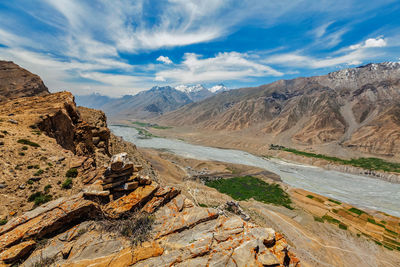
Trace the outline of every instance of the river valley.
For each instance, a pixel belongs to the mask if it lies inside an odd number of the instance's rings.
[[[117,135],[122,137],[126,140],[135,143],[138,147],[169,150],[167,151],[183,157],[205,160],[219,161],[237,164],[247,165],[261,168],[278,174],[284,182],[293,187],[300,188],[342,201],[363,208],[372,209],[382,211],[395,216],[400,216],[400,184],[395,184],[380,180],[362,176],[327,170],[317,167],[291,163],[274,158],[270,159],[259,157],[243,151],[237,150],[223,149],[194,145],[178,140],[159,138],[141,139],[136,128],[119,126],[110,126],[110,129]]]

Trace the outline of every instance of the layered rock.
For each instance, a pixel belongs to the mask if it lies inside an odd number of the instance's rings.
[[[142,166],[140,173],[153,178],[155,175],[150,166],[133,144],[126,142],[111,134],[107,127],[106,118],[103,112],[87,109],[77,109],[72,94],[64,92],[42,96],[26,97],[5,101],[0,106],[0,201],[0,220],[9,220],[14,216],[31,209],[44,202],[59,197],[78,193],[82,186],[100,178],[104,172],[101,166],[109,162],[111,154],[127,151],[129,156],[134,159],[135,166]],[[72,171],[74,175],[66,177],[67,171]],[[67,186],[63,187],[63,182],[69,182]],[[70,177],[70,181],[65,180]]]
[[[291,253],[288,245],[284,238],[272,229],[259,227],[236,216],[226,216],[219,213],[217,209],[199,207],[173,187],[160,187],[153,180],[150,184],[140,182],[137,188],[121,196],[117,192],[111,191],[107,199],[93,201],[91,196],[83,193],[67,198],[62,198],[48,203],[10,221],[0,228],[0,258],[6,265],[23,260],[22,266],[42,265],[47,266],[248,266],[299,266],[299,260]],[[141,228],[146,230],[131,229],[138,235],[145,234],[148,241],[132,243],[136,236],[126,235],[125,227],[129,227],[129,222],[138,219],[131,214],[146,218],[143,223],[151,224]],[[130,161],[123,154],[114,157],[109,167],[120,170]],[[106,223],[118,225],[117,232],[104,226]],[[122,161],[124,164],[115,164]]]
[[[20,97],[41,96],[49,94],[49,92],[47,88],[44,84],[40,77],[22,68],[10,61],[0,61],[0,102]]]

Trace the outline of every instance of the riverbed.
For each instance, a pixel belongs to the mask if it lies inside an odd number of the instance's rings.
[[[269,159],[253,155],[244,151],[209,147],[190,144],[180,140],[160,138],[141,139],[136,129],[130,127],[116,126],[110,126],[111,131],[116,135],[122,137],[127,141],[134,143],[136,146],[144,148],[163,149],[180,156],[200,160],[206,160],[219,161],[237,164],[241,164],[258,167],[278,174],[284,182],[293,187],[300,188],[326,196],[363,208],[367,208],[382,211],[395,216],[400,217],[400,184],[396,184],[359,175],[349,174],[341,172],[327,170],[317,167],[291,163],[276,159]]]

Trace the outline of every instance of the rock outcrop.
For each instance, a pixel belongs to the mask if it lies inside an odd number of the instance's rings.
[[[111,154],[127,151],[129,156],[135,159],[134,164],[142,167],[141,173],[145,174],[152,178],[155,176],[148,163],[137,150],[135,146],[111,134],[107,127],[106,118],[103,112],[87,109],[77,109],[72,94],[65,92],[41,96],[25,97],[10,100],[0,103],[0,193],[0,220],[9,220],[14,216],[31,209],[35,206],[55,198],[78,193],[84,184],[103,174],[101,167],[109,161]],[[73,174],[66,177],[68,170]],[[68,183],[62,188],[64,182]],[[65,180],[70,177],[70,181]]]
[[[10,61],[0,61],[0,102],[20,97],[41,96],[49,94],[48,90],[39,76],[33,74]]]
[[[173,187],[163,187],[152,181],[146,179],[134,189],[128,191],[121,197],[116,191],[101,199],[92,199],[93,195],[82,193],[66,198],[57,199],[11,220],[0,228],[0,264],[10,265],[18,261],[24,266],[119,266],[300,266],[299,261],[290,251],[289,247],[282,235],[269,228],[262,228],[248,222],[243,221],[240,217],[220,215],[217,209],[199,207]],[[111,162],[109,168],[118,171],[129,163],[124,155],[117,155]],[[146,236],[139,242],[133,242],[137,235]],[[139,222],[138,218],[145,218],[133,227],[129,225],[134,221]],[[107,230],[106,224],[119,226]],[[101,181],[108,176],[103,175],[97,181]],[[129,231],[135,231],[134,235],[128,235]],[[115,164],[121,161],[125,164]],[[96,180],[91,185],[97,185]]]

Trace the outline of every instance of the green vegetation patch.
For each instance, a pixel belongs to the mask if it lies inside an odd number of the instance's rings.
[[[347,160],[335,157],[309,152],[301,151],[294,149],[281,146],[271,146],[271,149],[277,150],[281,150],[289,152],[298,155],[308,157],[323,159],[329,161],[339,163],[337,164],[349,165],[366,169],[370,170],[374,170],[390,172],[395,172],[400,173],[400,163],[389,162],[379,158],[362,158]]]
[[[346,230],[348,229],[348,226],[342,223],[339,223],[338,227],[341,229]]]
[[[140,138],[147,139],[154,137],[159,137],[157,136],[156,136],[144,129],[136,127],[133,127],[137,130],[140,137]]]
[[[324,219],[320,217],[314,216],[314,221],[315,221],[319,222],[324,223]]]
[[[310,195],[308,195],[305,197],[312,199],[314,199],[314,196]]]
[[[40,147],[40,145],[36,143],[26,139],[19,139],[17,142],[21,144],[28,145],[34,147]]]
[[[51,200],[52,198],[52,196],[46,193],[38,192],[36,192],[29,196],[28,201],[30,202],[34,202],[35,206],[38,206]]]
[[[386,231],[391,234],[395,236],[398,236],[400,234],[389,229],[385,228]]]
[[[0,221],[0,225],[4,225],[9,221],[6,219],[1,219]]]
[[[385,228],[385,226],[384,225],[377,222],[372,218],[367,218],[367,221],[371,223],[379,226]]]
[[[165,126],[161,126],[156,124],[147,123],[136,121],[135,121],[131,123],[139,126],[142,127],[148,127],[158,129],[171,129],[172,127]]]
[[[49,184],[44,187],[44,191],[45,193],[49,193],[51,188],[53,187]]]
[[[334,224],[338,224],[342,223],[338,220],[328,215],[325,215],[321,218],[323,219],[330,223]]]
[[[361,214],[365,213],[365,212],[356,208],[353,207],[349,209],[349,211],[356,214],[360,216]]]
[[[336,200],[330,199],[331,198],[327,199],[331,202],[335,203],[336,204],[341,205],[342,203]]]
[[[44,170],[40,169],[33,174],[35,176],[39,176],[44,173]]]
[[[207,186],[217,189],[219,192],[227,194],[236,200],[247,200],[253,198],[258,201],[266,203],[270,203],[283,206],[292,209],[291,205],[290,207],[291,201],[289,195],[277,184],[269,184],[255,177],[249,176],[245,176],[241,177],[236,177],[228,179],[222,179],[205,182]]]
[[[76,168],[73,168],[69,169],[66,173],[66,177],[69,178],[76,178],[78,175],[78,170]]]
[[[131,123],[142,127],[147,127],[148,125],[148,123],[141,122],[137,121],[135,121]]]
[[[61,188],[64,189],[71,189],[72,187],[73,182],[71,178],[67,178],[61,185]]]

